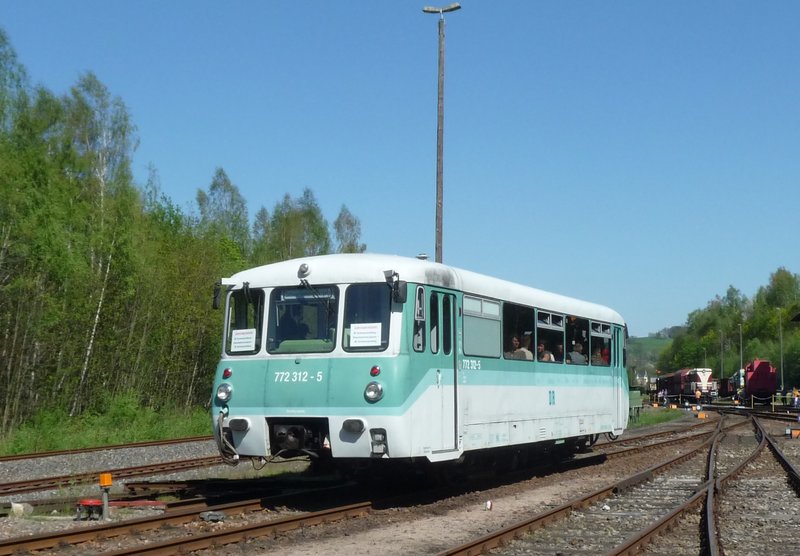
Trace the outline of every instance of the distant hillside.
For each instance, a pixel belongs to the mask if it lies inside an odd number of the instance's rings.
[[[628,341],[627,366],[632,373],[636,373],[640,375],[644,372],[651,376],[655,374],[657,359],[662,350],[669,346],[672,341],[670,338],[660,337],[630,337]]]

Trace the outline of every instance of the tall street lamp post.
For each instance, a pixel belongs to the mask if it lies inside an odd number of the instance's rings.
[[[743,353],[742,332],[742,325],[740,322],[739,326],[740,346],[740,369],[743,369]]]
[[[444,13],[455,11],[461,8],[460,3],[454,3],[444,7],[424,7],[422,12],[439,14],[438,33],[439,40],[438,63],[438,99],[437,122],[437,157],[436,180],[436,216],[435,261],[441,263],[442,259],[443,199],[443,136],[444,114],[444,66],[445,54]]]
[[[779,318],[779,330],[780,352],[780,360],[781,382],[781,392],[784,392],[784,356],[783,345],[782,322],[782,312],[780,308],[778,308]]]

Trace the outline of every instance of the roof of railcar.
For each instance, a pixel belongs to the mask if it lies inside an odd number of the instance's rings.
[[[401,280],[453,289],[486,297],[505,300],[553,311],[624,325],[624,320],[616,311],[604,306],[518,284],[427,260],[399,256],[361,253],[357,254],[338,254],[304,257],[261,266],[239,272],[223,280],[223,284],[239,287],[246,281],[252,287],[263,287],[299,285],[298,271],[301,264],[307,264],[309,269],[306,279],[312,284],[375,282],[386,281],[384,271],[395,271]]]

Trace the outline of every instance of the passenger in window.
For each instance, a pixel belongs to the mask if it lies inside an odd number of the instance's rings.
[[[601,347],[597,347],[593,350],[591,358],[591,364],[594,365],[602,365],[604,364],[601,353]]]
[[[583,353],[583,345],[579,342],[575,342],[574,346],[572,351],[567,354],[567,362],[574,364],[586,364],[587,362],[586,356]]]
[[[521,345],[518,335],[515,334],[510,337],[509,342],[509,350],[505,352],[505,358],[515,358],[515,354],[519,349]]]
[[[563,343],[559,342],[555,346],[555,350],[553,354],[555,362],[564,362],[564,350]]]
[[[286,339],[294,339],[298,333],[298,324],[291,312],[291,307],[287,305],[284,308],[283,314],[279,321],[279,336],[281,340]]]
[[[610,363],[610,351],[608,347],[604,347],[601,352],[601,356],[604,365],[609,365]]]
[[[524,335],[522,340],[522,344],[520,348],[515,352],[515,358],[529,360],[533,360],[533,355],[530,349],[531,343],[531,335]]]
[[[303,322],[302,310],[300,306],[291,305],[286,307],[279,323],[280,335],[281,339],[305,339],[309,332],[309,326]]]
[[[555,357],[550,351],[546,349],[545,342],[540,340],[537,346],[537,357],[539,361],[554,362],[556,361]]]

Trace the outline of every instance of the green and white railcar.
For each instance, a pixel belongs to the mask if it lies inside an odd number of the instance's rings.
[[[221,454],[230,464],[249,457],[255,462],[303,454],[323,460],[360,463],[388,460],[446,462],[509,447],[577,447],[594,441],[601,434],[620,435],[628,421],[628,382],[624,364],[626,329],[622,317],[609,308],[424,260],[372,254],[337,254],[292,260],[246,270],[220,282],[226,309],[224,344],[213,387],[212,423]],[[541,358],[506,346],[510,337],[545,345]],[[584,347],[585,364],[579,355],[568,356],[578,343]]]

